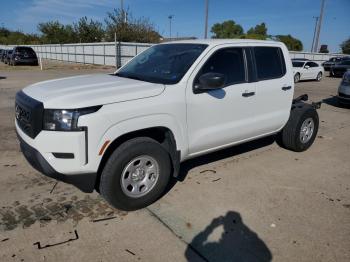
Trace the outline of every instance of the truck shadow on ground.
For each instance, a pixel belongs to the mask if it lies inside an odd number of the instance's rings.
[[[333,96],[322,100],[322,102],[328,105],[335,107],[347,109],[350,109],[350,105],[343,104],[339,103],[338,99],[336,98],[338,97]]]
[[[213,219],[211,223],[202,231],[196,235],[188,246],[185,252],[185,256],[188,261],[197,261],[199,256],[205,261],[233,261],[237,262],[244,261],[254,261],[265,262],[272,260],[272,255],[266,244],[261,240],[257,234],[244,224],[240,214],[234,211],[228,211],[225,216],[221,216]],[[219,240],[216,242],[210,242],[209,237],[213,232],[213,231],[222,226],[222,231],[223,230]]]

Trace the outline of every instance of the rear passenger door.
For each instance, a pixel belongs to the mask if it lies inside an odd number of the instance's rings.
[[[309,67],[310,73],[310,79],[316,79],[318,74],[320,71],[319,65],[317,63],[313,62],[309,62],[310,68]]]
[[[303,73],[304,76],[303,79],[312,79],[314,74],[314,70],[312,66],[312,62],[307,62],[306,64],[305,62]]]
[[[283,57],[289,57],[287,49],[282,50],[280,47],[262,46],[253,46],[252,50],[255,62],[256,74],[256,100],[254,106],[257,110],[257,113],[254,119],[255,123],[254,128],[258,135],[272,133],[282,128],[288,119],[290,112],[293,96],[294,83],[293,78],[291,63],[286,64],[286,59]],[[287,75],[287,68],[289,72]]]
[[[217,47],[208,53],[204,59],[198,65],[189,79],[186,90],[187,116],[189,150],[191,155],[198,153],[215,149],[249,138],[255,134],[255,126],[254,119],[260,109],[256,107],[255,84],[248,81],[247,55],[244,48],[240,47]],[[198,93],[194,91],[193,86],[198,82],[198,78],[202,75],[211,72],[226,75],[225,88]]]

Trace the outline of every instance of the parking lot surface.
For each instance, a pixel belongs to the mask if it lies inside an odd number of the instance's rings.
[[[308,151],[300,153],[291,152],[279,147],[273,138],[266,138],[231,148],[185,162],[181,167],[181,176],[164,197],[148,208],[133,212],[126,212],[113,209],[96,193],[85,194],[71,186],[45,177],[31,168],[20,153],[14,127],[14,98],[17,91],[30,84],[49,79],[82,74],[113,72],[113,68],[48,63],[42,72],[39,68],[23,67],[10,68],[0,63],[0,261],[220,261],[350,261],[350,108],[337,106],[335,97],[340,79],[326,77],[320,82],[307,81],[296,84],[295,96],[308,93],[311,101],[325,101],[319,111],[320,129],[314,144]]]

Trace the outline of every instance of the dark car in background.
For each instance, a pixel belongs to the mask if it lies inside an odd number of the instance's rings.
[[[325,71],[330,71],[331,66],[333,66],[343,61],[343,60],[350,59],[350,57],[333,57],[331,58],[327,61],[323,63],[322,62],[322,66],[323,66]]]
[[[9,63],[9,64],[14,66],[17,65],[21,64],[32,65],[38,65],[38,59],[36,54],[34,50],[30,47],[20,46],[18,46],[13,48],[13,52],[10,58]]]
[[[330,75],[332,76],[339,77],[343,77],[344,73],[348,70],[350,70],[350,59],[346,59],[348,60],[344,60],[339,63],[338,63],[330,68]]]
[[[7,64],[9,64],[12,54],[13,50],[7,50],[6,55],[4,59],[4,63]]]
[[[1,51],[3,52],[0,53],[0,60],[1,62],[5,62],[5,58],[7,55],[7,51],[9,51],[5,49]]]

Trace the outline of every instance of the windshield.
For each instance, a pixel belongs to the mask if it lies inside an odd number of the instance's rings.
[[[16,49],[16,53],[18,54],[31,56],[35,56],[35,53],[33,49],[32,48],[24,47],[17,47]]]
[[[174,84],[180,81],[186,72],[207,46],[203,44],[163,44],[161,45],[156,45],[151,47],[136,57],[122,68],[116,73],[117,76],[135,79],[143,81],[166,84]]]
[[[293,67],[303,67],[304,63],[304,62],[293,61],[293,63],[292,61]]]
[[[347,61],[343,61],[339,64],[342,65],[350,65],[350,60],[345,60]]]

